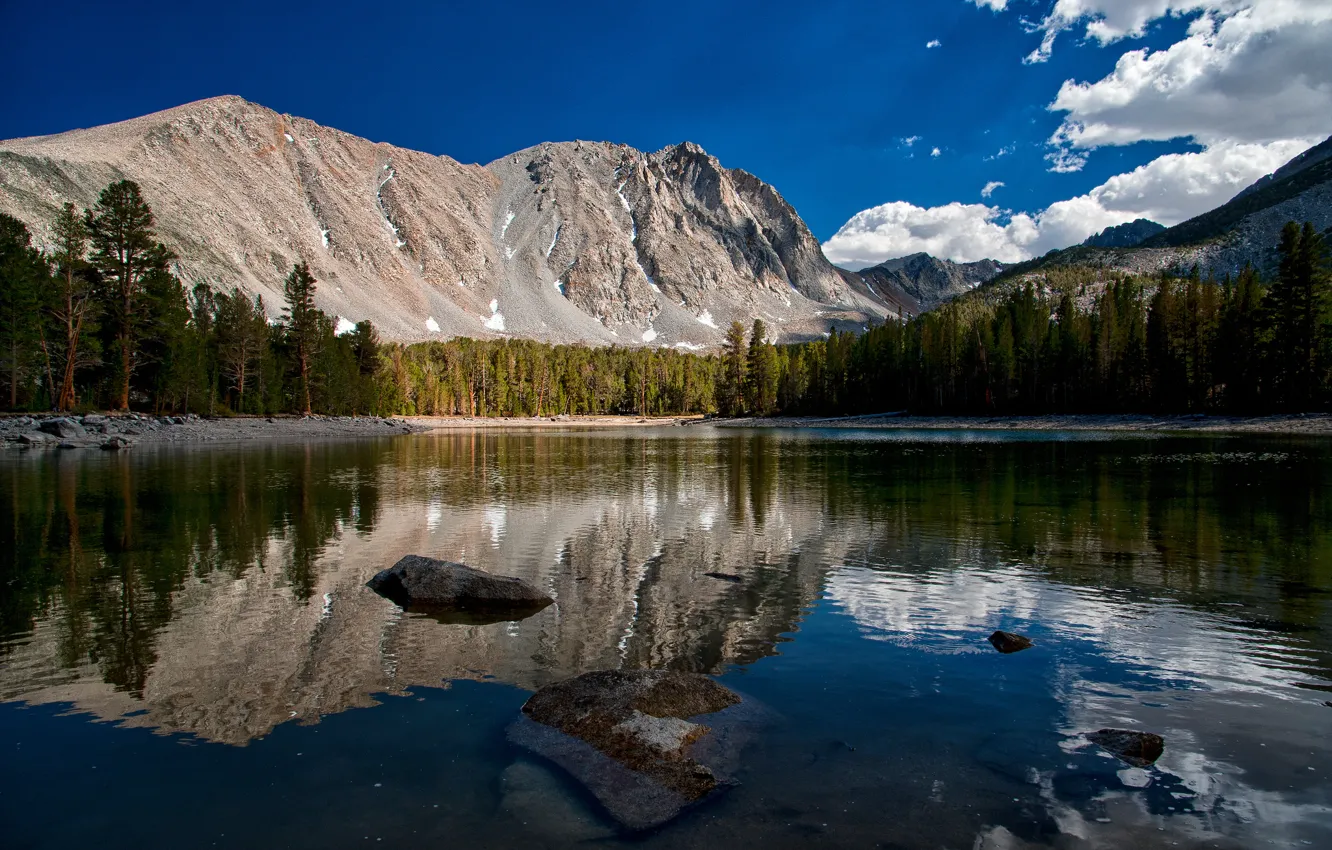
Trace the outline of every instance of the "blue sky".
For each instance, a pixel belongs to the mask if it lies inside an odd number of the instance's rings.
[[[1332,36],[1326,0],[937,0],[929,2],[845,2],[511,3],[261,3],[240,0],[225,4],[152,3],[6,4],[8,28],[23,33],[0,57],[6,91],[0,137],[45,134],[127,118],[227,92],[368,138],[482,163],[545,140],[606,139],[649,150],[687,139],[772,183],[792,202],[821,241],[844,232],[825,248],[834,260],[857,266],[918,248],[961,259],[1031,255],[1137,214],[1180,220],[1228,197],[1308,142],[1332,131],[1332,119],[1287,120],[1288,126],[1228,130],[1224,113],[1244,105],[1223,97],[1192,125],[1147,127],[1141,115],[1119,116],[1120,124],[1062,144],[1073,155],[1062,171],[1052,170],[1053,137],[1067,119],[1093,120],[1124,93],[1111,85],[1077,110],[1050,109],[1064,83],[1109,84],[1122,55],[1139,49],[1159,58],[1188,43],[1204,17],[1212,28],[1207,48],[1220,56],[1231,17],[1289,6],[1294,14],[1238,35],[1241,60],[1264,35],[1308,40]],[[1152,203],[1105,202],[1107,181],[1160,161],[1157,171],[1214,169],[1224,152],[1228,178],[1204,193],[1178,187],[1173,196],[1149,173],[1128,188]],[[1332,84],[1332,61],[1276,44],[1316,72],[1286,112],[1319,108],[1319,81]],[[1142,99],[1154,116],[1182,110]],[[1049,55],[1024,62],[1048,37]]]

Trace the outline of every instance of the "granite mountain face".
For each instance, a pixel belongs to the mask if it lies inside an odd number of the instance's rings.
[[[763,318],[779,341],[808,338],[901,314],[910,299],[887,285],[877,290],[831,266],[804,222],[774,188],[746,172],[728,168],[690,142],[647,154],[620,144],[577,142],[543,144],[481,166],[367,140],[228,95],[93,129],[0,142],[0,210],[27,222],[38,246],[50,243],[49,221],[63,202],[89,207],[106,184],[125,177],[139,182],[156,215],[159,237],[178,255],[177,272],[188,287],[198,280],[263,296],[270,317],[280,313],[282,281],[294,262],[307,261],[319,282],[317,304],[345,324],[370,318],[387,339],[408,341],[508,335],[547,341],[663,345],[692,349],[717,345],[730,321]]]
[[[927,311],[968,292],[999,275],[1006,267],[1004,263],[989,259],[968,263],[959,263],[934,257],[925,253],[917,253],[903,257],[889,260],[856,273],[878,291],[903,292],[915,302],[914,309],[908,308],[912,315]]]

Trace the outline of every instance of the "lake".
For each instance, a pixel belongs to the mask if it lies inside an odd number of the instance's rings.
[[[351,441],[0,454],[0,748],[0,830],[5,848],[306,847],[754,847],[939,848],[1332,846],[1332,445],[1322,439],[1009,432],[739,431],[697,426],[627,431],[476,431]],[[743,756],[740,784],[652,833],[625,835],[562,771],[511,745],[505,731],[532,690],[589,670],[659,668],[714,674],[770,717]],[[363,586],[370,577],[410,552],[462,562],[534,582],[557,602],[522,622],[462,626],[406,613]],[[1084,737],[1107,726],[1162,734],[1165,755],[1145,770],[1120,761]],[[1034,648],[1002,656],[985,640],[997,628],[1029,635]]]

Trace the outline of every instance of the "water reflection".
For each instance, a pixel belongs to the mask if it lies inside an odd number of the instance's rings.
[[[911,440],[899,435],[725,433],[675,430],[632,434],[455,434],[336,444],[5,455],[0,521],[13,543],[0,549],[0,700],[67,704],[120,724],[243,746],[288,722],[307,723],[420,687],[473,678],[529,689],[591,669],[655,667],[732,674],[738,669],[808,737],[830,712],[802,721],[802,675],[774,663],[817,665],[842,686],[877,666],[867,700],[906,699],[917,739],[896,748],[950,772],[920,805],[966,791],[980,821],[958,818],[956,839],[1014,848],[1064,834],[1107,846],[1169,827],[1192,841],[1245,834],[1246,824],[1284,823],[1289,840],[1329,835],[1329,798],[1316,762],[1325,761],[1332,651],[1332,512],[1325,490],[1332,462],[1320,444],[1193,439]],[[524,622],[453,626],[405,613],[363,586],[371,575],[414,552],[531,580],[557,602]],[[1151,771],[1132,769],[1089,748],[1082,734],[1108,724],[1155,729],[1167,737],[1166,755]],[[795,774],[774,751],[785,793],[820,800],[848,775],[830,756]],[[1001,658],[983,640],[996,627],[1033,636],[1037,650]],[[1029,788],[1040,815],[1006,823],[997,803],[1015,792],[1005,782]],[[733,815],[751,826],[772,808],[737,793]],[[861,824],[845,812],[846,833],[865,838],[882,822],[882,807]],[[939,681],[979,677],[996,690],[949,691]],[[815,610],[838,625],[810,626]]]

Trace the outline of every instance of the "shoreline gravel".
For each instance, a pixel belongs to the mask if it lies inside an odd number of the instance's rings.
[[[139,445],[214,443],[262,440],[320,440],[454,432],[462,430],[573,430],[708,425],[720,428],[845,429],[910,430],[1102,431],[1332,436],[1332,413],[1254,417],[1202,416],[1072,415],[997,417],[926,417],[891,414],[871,416],[820,418],[775,417],[730,419],[694,417],[577,416],[488,418],[474,417],[236,417],[207,419],[192,415],[155,417],[141,414],[94,414],[64,417],[49,415],[0,417],[0,445],[12,449],[47,448],[124,450]]]

